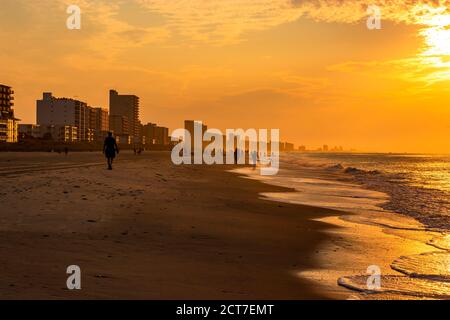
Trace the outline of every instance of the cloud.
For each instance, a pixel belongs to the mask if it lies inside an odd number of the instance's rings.
[[[383,19],[401,23],[414,24],[426,23],[430,18],[438,13],[443,14],[448,13],[447,0],[382,0],[378,1],[342,0],[213,0],[206,1],[201,0],[135,0],[149,11],[166,17],[167,27],[173,31],[195,41],[204,41],[222,44],[240,41],[246,32],[263,30],[297,20],[302,17],[306,17],[318,21],[346,23],[356,23],[368,18],[367,9],[369,4],[374,4],[380,6]]]
[[[410,58],[385,61],[350,61],[338,64],[328,67],[328,71],[334,71],[364,75],[374,76],[380,78],[388,78],[397,79],[408,82],[417,82],[422,83],[428,86],[443,81],[450,81],[450,63],[441,61],[443,60],[438,57],[423,57],[419,56]]]
[[[356,0],[188,0],[74,0],[69,3],[79,5],[82,9],[83,32],[86,36],[78,40],[78,47],[102,56],[103,61],[112,60],[123,50],[157,43],[174,46],[187,43],[191,45],[202,44],[225,45],[234,44],[244,40],[249,32],[265,30],[303,18],[324,22],[353,23],[363,22],[367,17],[368,2]],[[21,24],[16,27],[32,35],[39,33],[52,34],[61,41],[67,43],[74,40],[64,30],[68,0],[42,0],[37,2],[25,0],[3,0],[2,7],[7,8],[0,13],[0,28],[7,30],[16,25],[12,17],[17,17]],[[449,14],[448,0],[379,0],[369,2],[380,6],[383,19],[400,23],[429,25],[437,15]],[[11,15],[5,13],[11,11],[15,13]]]

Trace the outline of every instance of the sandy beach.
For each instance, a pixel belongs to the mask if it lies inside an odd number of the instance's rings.
[[[413,292],[422,284],[391,267],[401,257],[440,252],[429,243],[440,234],[424,230],[421,224],[413,219],[391,213],[372,215],[363,215],[285,202],[275,201],[269,195],[287,196],[295,190],[265,183],[240,174],[237,166],[173,166],[168,152],[151,152],[138,156],[125,152],[121,154],[112,171],[108,171],[101,152],[63,154],[51,153],[0,153],[0,180],[3,186],[0,197],[3,204],[0,216],[0,299],[7,299],[319,299],[413,299],[419,297]],[[386,293],[369,295],[337,285],[341,277],[366,276],[369,265],[380,266]],[[74,264],[81,268],[81,290],[68,290],[66,268]],[[432,297],[445,297],[449,289],[444,282],[431,289]],[[389,290],[392,279],[396,286]],[[413,289],[412,294],[403,294]]]
[[[190,166],[173,166],[169,160],[170,154],[153,152],[137,156],[127,153],[121,154],[113,171],[107,171],[101,153],[73,153],[67,156],[51,153],[4,153],[0,155],[0,177],[3,186],[0,198],[3,204],[0,217],[0,262],[2,270],[0,280],[0,298],[5,299],[201,299],[322,299],[335,298],[346,291],[328,292],[320,290],[314,283],[295,275],[300,272],[317,268],[317,256],[320,245],[330,237],[324,233],[332,227],[328,223],[311,220],[336,215],[334,211],[296,205],[283,204],[260,199],[260,192],[281,192],[289,190],[242,178],[227,171],[228,167]],[[66,268],[71,265],[79,265],[82,272],[82,291],[69,291],[66,287]]]

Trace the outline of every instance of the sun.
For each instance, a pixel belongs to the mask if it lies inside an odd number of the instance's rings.
[[[450,80],[450,14],[447,13],[446,8],[439,8],[434,11],[430,11],[428,15],[421,16],[418,23],[424,27],[420,30],[420,34],[424,39],[424,45],[419,55],[420,63],[424,66],[430,68],[430,74],[426,77],[428,82],[431,83]]]
[[[425,38],[426,48],[427,48],[423,54],[427,56],[450,56],[450,15],[438,15],[431,18],[426,22],[427,26],[420,32]]]

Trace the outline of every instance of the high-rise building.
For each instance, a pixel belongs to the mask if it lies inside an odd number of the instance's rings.
[[[185,130],[189,132],[191,136],[191,148],[194,149],[194,143],[195,135],[194,137],[195,129],[194,130],[196,122],[197,123],[201,123],[200,121],[186,120],[185,121]],[[208,129],[207,125],[202,124],[202,129],[201,136],[203,149],[207,143],[203,142],[203,137],[205,133]]]
[[[143,136],[145,140],[145,144],[148,145],[152,145],[156,144],[155,131],[155,127],[156,129],[157,125],[152,123],[147,123],[149,124],[143,125],[142,132]]]
[[[170,143],[169,136],[169,129],[165,127],[161,127],[157,126],[155,128],[155,141],[157,145],[167,145]]]
[[[106,137],[107,133],[109,130],[109,117],[108,112],[107,110],[102,108],[97,107],[95,108],[91,108],[90,111],[90,126],[94,131],[94,141],[101,141]]]
[[[19,136],[19,140],[22,141],[30,139],[34,139],[41,138],[41,133],[40,126],[35,124],[19,124],[18,129]]]
[[[286,142],[284,146],[285,148],[285,150],[283,151],[290,152],[294,151],[294,144],[287,142]]]
[[[53,140],[54,141],[70,143],[77,142],[78,140],[78,131],[77,127],[68,125],[46,125],[24,124],[19,124],[19,137],[20,141],[25,141],[35,139]]]
[[[110,116],[117,116],[126,117],[128,122],[129,134],[134,140],[139,138],[140,125],[139,118],[139,97],[132,95],[119,95],[117,91],[113,90],[110,90]],[[114,130],[113,128],[110,129]]]
[[[13,96],[14,92],[10,86],[0,85],[0,142],[16,143],[18,140],[18,122],[19,120],[14,117],[13,102],[14,98]]]
[[[41,137],[45,139],[49,139],[60,142],[73,143],[78,141],[78,129],[76,126],[66,125],[48,125],[44,126],[40,126],[40,133]]]
[[[90,120],[91,108],[84,102],[78,100],[67,98],[57,98],[52,95],[52,93],[43,93],[43,100],[37,100],[37,124],[43,126],[62,126],[77,127],[77,135],[78,141],[84,141],[89,142],[93,141],[94,130],[90,125]]]
[[[116,115],[110,115],[109,118],[109,125],[110,131],[111,131],[116,135],[129,135],[129,127],[128,118],[124,116]]]
[[[142,129],[143,136],[147,145],[169,145],[170,143],[169,133],[169,129],[165,127],[160,127],[153,123],[149,123],[145,125],[144,125]]]

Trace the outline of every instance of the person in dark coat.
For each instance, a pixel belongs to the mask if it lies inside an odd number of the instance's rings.
[[[118,153],[119,155],[119,149],[116,142],[115,138],[112,136],[112,132],[108,132],[108,138],[107,136],[104,142],[104,144],[103,151],[107,159],[108,169],[108,170],[112,170],[112,165],[115,158]]]

